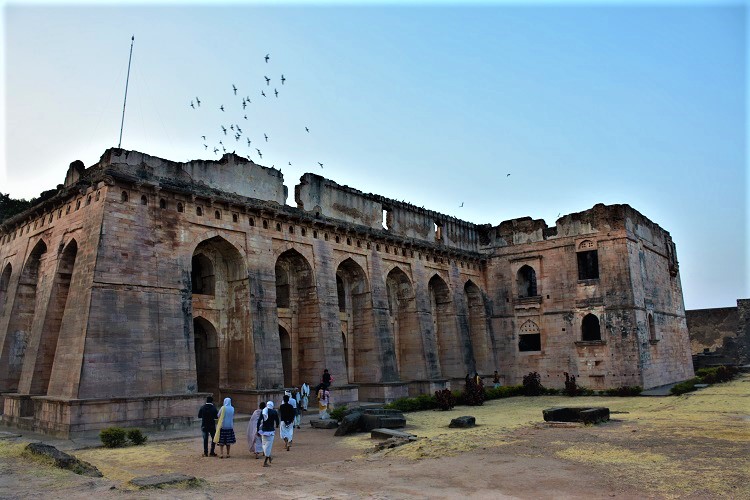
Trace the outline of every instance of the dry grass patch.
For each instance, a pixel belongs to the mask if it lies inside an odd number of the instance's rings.
[[[176,441],[168,441],[113,449],[101,448],[82,450],[77,453],[78,458],[89,462],[96,466],[106,477],[126,484],[135,477],[174,472],[179,472],[179,464],[184,458],[184,449],[192,444]]]

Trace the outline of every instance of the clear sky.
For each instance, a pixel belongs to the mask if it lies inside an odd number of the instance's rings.
[[[117,146],[131,34],[135,42],[122,147],[177,161],[220,157],[212,152],[220,144],[261,164],[280,168],[291,194],[302,173],[312,171],[342,184],[426,207],[476,223],[492,223],[523,216],[542,218],[551,226],[559,215],[588,209],[597,203],[628,203],[671,233],[676,244],[687,309],[732,306],[737,298],[748,297],[747,55],[747,5],[731,2],[588,3],[538,2],[532,4],[387,2],[356,6],[345,2],[318,4],[170,3],[155,7],[141,3],[85,4],[3,4],[3,150],[0,191],[28,199],[61,183],[71,160],[94,164],[107,147]],[[240,142],[220,130],[232,123],[243,129]],[[253,101],[243,112],[240,97]],[[200,108],[189,107],[198,96]]]

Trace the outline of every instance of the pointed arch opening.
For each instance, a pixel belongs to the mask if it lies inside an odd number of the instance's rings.
[[[33,394],[47,394],[51,374],[56,353],[59,335],[67,306],[72,277],[78,249],[77,241],[73,239],[65,246],[60,258],[54,278],[52,289],[38,346],[34,345],[36,357],[30,382],[30,386],[26,392]],[[25,362],[33,362],[31,357]]]
[[[12,267],[10,263],[7,263],[3,270],[2,274],[0,274],[0,316],[2,316],[4,311],[5,305],[7,301],[7,295],[10,282],[10,278],[12,273]]]
[[[476,365],[475,370],[481,373],[490,373],[497,368],[494,365],[493,347],[488,334],[486,314],[484,302],[481,290],[473,281],[469,280],[464,287],[464,291],[467,303],[468,313],[468,325],[474,358]]]
[[[517,271],[517,290],[519,298],[534,297],[538,296],[537,289],[536,271],[529,265],[524,265]]]
[[[192,266],[190,278],[193,316],[203,318],[215,328],[217,340],[219,367],[219,384],[220,388],[241,389],[255,389],[256,379],[254,345],[252,335],[252,319],[246,305],[249,303],[249,284],[245,262],[241,252],[231,243],[218,235],[200,242],[194,250],[191,261]]]
[[[280,353],[283,375],[284,387],[292,387],[293,383],[292,370],[292,353],[290,336],[286,329],[283,326],[279,325],[279,339],[281,351]]]
[[[600,341],[601,339],[600,323],[598,317],[593,314],[588,314],[583,317],[581,329],[582,331],[582,335],[581,337],[582,341]]]
[[[533,320],[526,320],[520,327],[518,350],[521,352],[534,352],[541,351],[541,333],[538,325]]]
[[[282,253],[276,261],[275,268],[277,316],[289,326],[287,330],[291,340],[291,369],[292,385],[298,385],[305,381],[309,383],[317,380],[325,367],[325,359],[322,343],[318,299],[312,267],[304,256],[293,248]]]
[[[346,356],[352,359],[346,359],[345,364],[352,368],[347,373],[348,382],[375,382],[379,361],[377,357],[376,343],[372,330],[372,321],[366,321],[372,314],[372,305],[366,275],[362,267],[349,257],[339,265],[336,272],[337,288],[337,293],[339,301],[339,318],[342,330],[349,341]]]
[[[193,321],[197,387],[198,392],[202,392],[211,393],[217,402],[221,398],[220,389],[220,351],[219,347],[218,334],[213,324],[203,317],[195,317]]]
[[[396,266],[388,274],[386,278],[386,285],[390,323],[393,334],[396,354],[396,362],[400,379],[404,381],[426,379],[425,356],[423,341],[419,328],[414,289],[411,282],[405,272]]]
[[[0,356],[0,392],[17,392],[25,354],[36,310],[37,289],[40,278],[40,264],[47,251],[47,246],[43,240],[39,240],[33,248],[28,257],[19,278],[7,332]]]
[[[442,376],[448,378],[464,378],[463,352],[460,347],[458,340],[454,307],[448,286],[442,278],[436,274],[430,280],[428,286],[433,329],[436,337],[438,349],[438,357]]]

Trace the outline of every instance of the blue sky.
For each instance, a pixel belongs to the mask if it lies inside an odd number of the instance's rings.
[[[281,5],[230,3],[218,7],[183,2],[153,7],[140,3],[119,3],[101,7],[84,4],[5,4],[3,11],[4,125],[0,191],[28,198],[63,181],[67,165],[76,158],[93,165],[106,148],[117,145],[131,34],[136,36],[122,146],[173,160],[219,158],[211,152],[221,139],[229,151],[249,156],[256,162],[281,169],[291,193],[301,174],[311,171],[359,189],[422,205],[472,222],[495,224],[514,217],[543,218],[552,226],[558,215],[584,210],[598,203],[628,203],[670,232],[677,246],[686,308],[733,306],[736,298],[748,297],[747,117],[747,8],[740,2],[589,3],[539,2],[530,5],[490,2],[467,6],[440,3],[296,4]],[[239,124],[244,131],[240,143],[221,133],[220,125]],[[252,102],[243,112],[239,96],[250,97]],[[197,110],[188,106],[197,95],[203,103]]]

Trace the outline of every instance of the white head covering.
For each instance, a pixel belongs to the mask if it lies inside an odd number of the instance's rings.
[[[262,412],[262,416],[264,421],[268,419],[268,410],[274,408],[274,404],[272,401],[268,401],[265,408],[264,408]]]

